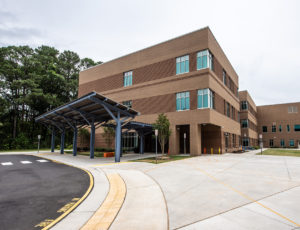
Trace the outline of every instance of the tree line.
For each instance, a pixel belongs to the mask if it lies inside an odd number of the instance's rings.
[[[61,52],[53,47],[45,46],[41,46],[37,48],[32,48],[28,46],[10,46],[6,47],[0,47],[0,149],[5,150],[12,149],[35,148],[38,134],[42,134],[42,147],[49,147],[50,137],[50,131],[44,126],[35,122],[34,118],[44,113],[70,101],[77,98],[79,72],[82,70],[100,63],[88,58],[81,59],[77,53],[68,50]],[[71,143],[72,135],[67,133],[66,138],[67,143]]]

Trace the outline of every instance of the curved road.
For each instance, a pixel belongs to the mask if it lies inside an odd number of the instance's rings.
[[[83,170],[34,156],[26,155],[4,155],[0,154],[0,229],[41,229],[52,221],[60,216],[83,196],[87,190],[90,184],[89,175]]]

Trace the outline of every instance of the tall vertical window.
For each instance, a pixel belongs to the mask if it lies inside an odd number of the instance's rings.
[[[189,110],[190,108],[190,93],[188,92],[180,92],[182,93],[177,93],[176,96],[176,110],[178,111],[185,110]]]
[[[124,75],[124,87],[131,86],[132,84],[132,71],[128,71],[130,72],[125,72]]]
[[[267,132],[267,126],[262,126],[262,130],[263,132]]]
[[[248,110],[248,105],[247,101],[242,101],[241,104],[241,110]]]
[[[281,139],[280,143],[281,147],[284,147],[285,146],[285,142],[284,139]]]
[[[242,128],[248,128],[248,119],[243,119],[242,121],[241,119],[241,124]]]
[[[227,117],[230,117],[230,105],[227,101],[226,106],[226,113]]]
[[[223,69],[223,82],[225,86],[227,82],[226,77],[226,73]]]
[[[123,101],[122,104],[130,108],[132,108],[132,101],[130,100],[128,101]]]
[[[189,55],[184,55],[186,56],[178,57],[176,59],[176,74],[180,74],[189,72]]]
[[[274,142],[273,139],[270,139],[269,142],[269,146],[272,147],[274,146]]]
[[[287,125],[287,132],[290,132],[290,125]]]
[[[292,139],[290,139],[289,142],[290,147],[294,147],[294,140]]]
[[[203,50],[205,51],[201,51],[197,53],[197,70],[208,68],[209,68],[213,70],[213,57],[211,53],[210,54],[209,50]]]
[[[279,125],[279,132],[282,132],[282,127],[283,126]]]
[[[276,125],[272,125],[272,132],[276,132]]]
[[[201,109],[204,108],[214,108],[214,93],[209,89],[200,89],[202,90],[198,90],[198,103],[197,108]]]

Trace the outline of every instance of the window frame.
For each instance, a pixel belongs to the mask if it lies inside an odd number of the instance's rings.
[[[189,91],[186,91],[182,92],[176,93],[176,111],[185,111],[190,110],[190,93]],[[185,107],[187,108],[183,109],[182,108],[182,98],[184,98]],[[179,107],[177,103],[177,102],[179,101]],[[187,97],[188,99],[188,104],[187,101]],[[185,105],[189,104],[188,105],[188,106]],[[179,109],[177,108],[180,107]]]
[[[263,133],[267,133],[268,132],[268,127],[267,126],[262,126],[262,131]],[[264,131],[264,130],[266,130]],[[264,129],[265,128],[265,129]]]
[[[205,109],[209,108],[210,109],[214,109],[215,105],[215,98],[214,93],[211,89],[207,88],[203,89],[199,89],[197,92],[197,109]],[[204,101],[206,94],[207,96],[207,107],[204,107]],[[202,106],[201,108],[199,102],[200,96],[202,99]]]
[[[300,132],[300,124],[295,124],[294,127],[294,132]],[[297,127],[297,128],[296,129],[296,127]]]
[[[295,147],[295,143],[294,139],[290,139],[289,142],[289,146],[291,147]],[[292,142],[292,146],[291,144]]]
[[[247,119],[241,119],[241,128],[249,128],[249,120]],[[246,122],[246,123],[243,122],[247,121]],[[243,125],[246,124],[246,126]]]
[[[269,145],[270,147],[274,147],[274,140],[273,139],[269,139]],[[271,145],[271,143],[272,143],[272,144]]]
[[[189,59],[190,59],[188,54],[186,55],[184,55],[176,58],[176,75],[182,74],[189,73]],[[182,66],[182,62],[184,66],[184,71],[181,70]],[[179,68],[178,67],[179,65]],[[179,73],[178,71],[179,70]]]
[[[212,70],[214,70],[213,61],[214,58],[210,51],[207,49],[203,50],[202,50],[198,52],[197,51],[196,60],[196,66],[197,70],[200,70],[208,68]],[[203,67],[204,61],[202,60],[205,60],[206,58],[206,65],[207,66]],[[200,67],[200,62],[202,65],[202,67]],[[201,60],[201,61],[198,60],[202,59]]]
[[[271,129],[272,133],[276,133],[277,128],[276,125],[272,125]]]
[[[133,86],[132,85],[133,75],[133,71],[126,71],[128,72],[124,72],[123,75],[123,87]]]
[[[124,101],[121,103],[129,108],[132,108],[132,100],[126,100],[128,101]]]

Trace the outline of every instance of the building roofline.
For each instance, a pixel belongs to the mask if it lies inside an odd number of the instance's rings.
[[[260,105],[256,107],[260,107],[275,106],[285,105],[296,104],[300,104],[300,101],[296,102],[292,102],[284,103],[273,104],[265,105]]]
[[[154,44],[136,51],[118,57],[110,60],[106,62],[103,62],[94,66],[89,67],[79,72],[83,72],[92,68],[94,68],[103,64],[104,64],[115,61],[117,60],[137,53],[154,47],[180,38],[191,34],[197,32],[207,29],[213,34],[210,29],[209,26],[207,26],[200,29],[195,30],[185,34],[172,38],[159,43]],[[217,41],[214,35],[213,36],[216,41]],[[219,46],[221,45],[217,42]],[[222,50],[224,54],[226,53]]]

